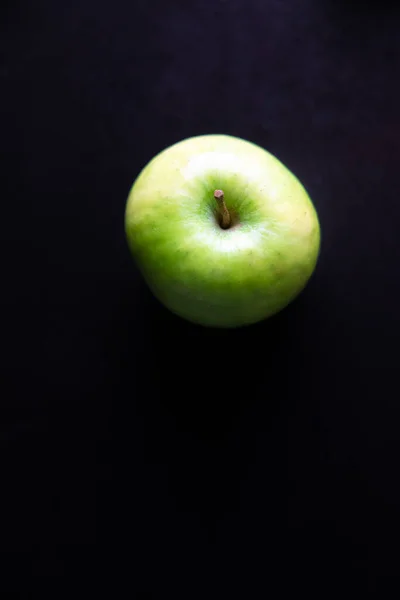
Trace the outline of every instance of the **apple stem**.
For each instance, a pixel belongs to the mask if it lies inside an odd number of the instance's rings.
[[[215,190],[214,194],[214,198],[215,198],[218,204],[221,220],[220,224],[223,229],[228,229],[231,223],[231,219],[230,214],[226,206],[224,199],[224,192],[221,190]]]

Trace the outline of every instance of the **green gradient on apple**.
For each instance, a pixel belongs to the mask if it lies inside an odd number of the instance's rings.
[[[276,158],[260,147],[245,140],[225,135],[205,135],[184,140],[166,149],[152,159],[138,176],[129,194],[125,216],[126,235],[131,252],[145,279],[156,297],[174,313],[197,324],[218,327],[236,327],[255,323],[280,311],[300,293],[313,273],[319,253],[320,231],[317,214],[307,193],[296,177]]]

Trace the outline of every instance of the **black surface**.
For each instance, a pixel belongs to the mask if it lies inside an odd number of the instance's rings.
[[[15,0],[1,4],[1,131],[2,347],[0,415],[2,583],[10,574],[15,589],[48,578],[60,585],[55,597],[80,575],[96,591],[126,586],[126,594],[138,598],[280,597],[280,591],[318,591],[323,598],[333,590],[377,591],[396,584],[399,571],[399,302],[400,10],[396,3],[317,0],[113,1],[75,0],[64,2]],[[151,297],[131,260],[124,237],[123,221],[126,196],[137,173],[156,152],[185,137],[214,131],[237,135],[261,144],[281,159],[305,184],[319,212],[323,237],[321,256],[315,276],[301,297],[278,317],[246,330],[223,332],[196,328],[169,314]],[[227,382],[215,376],[215,356],[223,354],[231,372]]]

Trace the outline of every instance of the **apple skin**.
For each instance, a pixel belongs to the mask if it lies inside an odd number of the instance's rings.
[[[215,134],[199,136],[183,140],[162,151],[145,166],[132,186],[126,205],[125,227],[128,244],[135,260],[150,288],[158,299],[174,313],[197,324],[218,327],[236,327],[255,323],[280,311],[297,296],[307,283],[316,265],[320,243],[320,227],[314,206],[301,183],[280,161],[261,147],[242,139],[226,135]],[[223,190],[227,209],[233,217],[233,225],[227,229],[220,228],[214,190]]]

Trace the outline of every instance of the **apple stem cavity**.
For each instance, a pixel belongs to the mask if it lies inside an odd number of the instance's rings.
[[[215,190],[214,194],[214,198],[215,198],[218,204],[219,211],[220,217],[220,226],[224,229],[228,229],[231,224],[231,217],[224,200],[224,192],[221,190]]]

